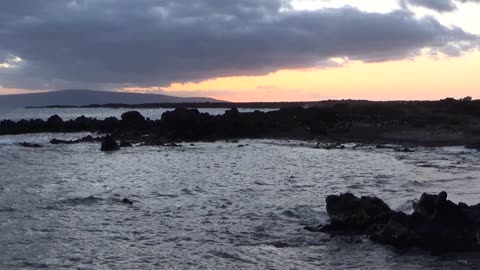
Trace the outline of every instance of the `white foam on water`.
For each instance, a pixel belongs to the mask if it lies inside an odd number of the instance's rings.
[[[17,143],[18,143],[18,142],[12,139],[8,138],[0,138],[0,145],[13,145]]]

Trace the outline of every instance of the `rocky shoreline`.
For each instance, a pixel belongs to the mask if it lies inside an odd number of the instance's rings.
[[[480,150],[480,108],[477,103],[454,101],[443,101],[431,107],[419,106],[412,103],[396,107],[372,106],[340,106],[305,108],[287,108],[266,112],[257,111],[240,113],[237,109],[229,109],[222,115],[212,115],[193,109],[178,108],[173,111],[165,112],[159,120],[148,119],[136,111],[125,112],[120,119],[112,117],[101,120],[81,116],[73,120],[65,121],[56,114],[45,120],[24,120],[16,121],[4,120],[0,122],[0,135],[35,133],[59,133],[90,132],[100,134],[96,136],[90,135],[73,140],[51,139],[50,144],[99,143],[101,151],[113,151],[134,145],[178,147],[183,142],[226,140],[237,144],[239,139],[296,139],[316,141],[311,147],[327,149],[344,149],[345,142],[374,145],[378,148],[390,147],[383,144],[398,144],[404,146],[391,148],[400,152],[411,153],[414,146],[442,146],[459,145]],[[480,205],[469,206],[464,203],[455,204],[447,199],[447,193],[443,192],[437,195],[423,194],[415,205],[411,214],[393,210],[378,197],[357,197],[350,193],[328,196],[325,203],[331,223],[321,226],[304,228],[310,231],[327,233],[331,235],[345,235],[366,236],[373,241],[398,247],[417,247],[434,252],[465,251],[480,251]],[[20,146],[32,148],[43,147],[36,143],[22,142]],[[123,203],[132,203],[126,198]]]
[[[130,111],[123,114],[120,119],[111,117],[101,120],[81,116],[73,120],[65,121],[57,115],[53,115],[46,121],[38,119],[14,121],[4,120],[0,122],[0,135],[50,132],[55,133],[92,132],[102,134],[110,134],[115,140],[146,145],[161,145],[169,143],[262,138],[277,139],[294,139],[326,141],[336,143],[353,142],[375,144],[396,144],[416,146],[444,146],[461,145],[471,148],[480,149],[480,104],[475,101],[444,100],[436,102],[381,103],[349,104],[335,103],[328,106],[307,108],[295,107],[266,112],[259,111],[241,112],[234,108],[228,110],[222,115],[211,115],[207,113],[201,113],[196,109],[177,108],[173,111],[165,112],[159,120],[153,120],[146,118],[137,111]],[[88,137],[85,141],[92,140]]]
[[[326,201],[328,214],[330,218],[330,224],[316,227],[305,227],[311,231],[328,233],[332,235],[364,235],[376,242],[404,248],[416,247],[435,252],[453,252],[480,251],[480,204],[472,206],[462,203],[456,204],[447,199],[447,192],[442,192],[437,195],[425,194],[413,205],[414,210],[412,214],[407,214],[400,211],[394,211],[378,197],[363,197],[359,198],[350,193],[327,196]]]

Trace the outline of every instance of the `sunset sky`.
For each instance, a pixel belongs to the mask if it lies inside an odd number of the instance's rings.
[[[346,98],[379,100],[406,99],[435,99],[470,96],[480,99],[480,0],[239,0],[235,1],[215,0],[74,0],[70,1],[58,0],[45,1],[18,0],[0,2],[0,94],[25,93],[39,91],[67,89],[86,89],[162,93],[181,96],[208,96],[231,101],[274,101],[340,99]]]

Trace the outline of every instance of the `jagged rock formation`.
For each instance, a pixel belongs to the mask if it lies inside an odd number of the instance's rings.
[[[200,112],[196,109],[177,108],[173,111],[165,112],[159,120],[147,119],[138,112],[132,111],[124,113],[120,119],[110,117],[103,120],[81,116],[73,120],[64,121],[58,116],[52,116],[46,121],[37,119],[14,121],[6,120],[0,121],[0,135],[47,132],[95,132],[112,134],[116,139],[147,145],[184,141],[200,141],[231,140],[246,138],[277,138],[326,140],[333,143],[327,146],[328,149],[342,149],[342,142],[383,143],[432,146],[465,145],[479,149],[478,144],[480,140],[480,101],[457,101],[445,100],[436,102],[396,102],[374,103],[370,102],[360,103],[328,103],[313,108],[289,107],[267,112],[257,111],[240,113],[236,108],[229,109],[222,115],[212,115]],[[411,148],[400,148],[401,152],[411,152]]]
[[[330,218],[330,224],[314,228],[305,228],[310,230],[342,235],[366,235],[374,241],[399,247],[417,247],[436,252],[453,251],[480,251],[480,204],[473,206],[469,206],[464,203],[455,204],[447,199],[447,192],[442,192],[437,195],[423,194],[418,202],[414,206],[414,212],[410,214],[393,211],[381,199],[374,197],[363,197],[359,198],[349,193],[338,195],[331,195],[326,198],[328,214]]]
[[[104,138],[101,145],[101,151],[115,151],[120,149],[119,145],[118,144],[112,136],[108,135],[104,137]]]

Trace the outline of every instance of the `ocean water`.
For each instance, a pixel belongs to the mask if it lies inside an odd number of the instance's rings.
[[[120,119],[122,113],[133,110],[138,111],[144,116],[153,120],[160,119],[164,112],[173,110],[175,109],[166,109],[162,108],[154,109],[136,109],[114,108],[36,108],[0,108],[0,121],[2,120],[41,119],[45,120],[55,114],[59,115],[64,120],[74,119],[82,115],[86,117],[90,117],[99,119],[103,119],[114,116]],[[223,114],[228,109],[224,108],[200,108],[199,111],[215,115]],[[256,110],[254,109],[238,108],[239,112],[250,112]],[[273,109],[257,109],[261,111],[270,111]]]
[[[330,237],[326,234],[307,232],[303,226],[328,223],[324,200],[326,196],[349,191],[357,195],[375,195],[383,199],[395,209],[410,211],[412,202],[424,192],[447,191],[451,200],[475,204],[480,202],[480,152],[459,147],[433,148],[418,148],[414,153],[402,153],[389,149],[376,149],[371,146],[354,147],[348,144],[345,150],[313,149],[314,142],[266,140],[243,140],[236,144],[224,142],[185,144],[178,148],[156,147],[133,147],[110,153],[101,153],[99,144],[51,145],[47,142],[53,138],[74,139],[88,134],[31,134],[0,137],[0,269],[396,269],[480,269],[480,257],[476,254],[448,254],[436,256],[421,250],[401,250],[373,243],[362,237]],[[41,143],[43,148],[23,148],[16,144],[23,141]],[[120,203],[126,197],[133,201],[133,205]]]

